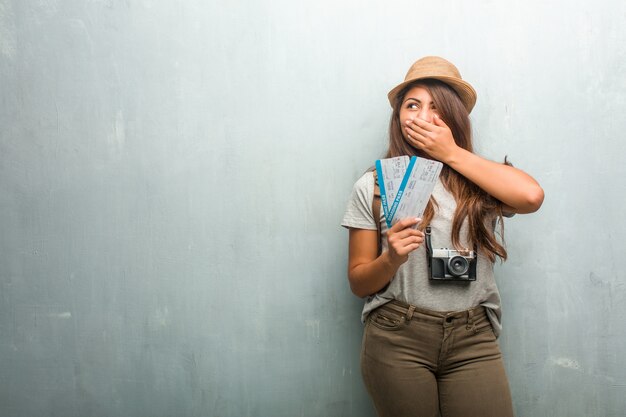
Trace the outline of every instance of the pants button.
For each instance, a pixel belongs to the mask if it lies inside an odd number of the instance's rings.
[[[450,316],[445,319],[445,320],[447,323],[451,323],[453,321],[453,317]]]

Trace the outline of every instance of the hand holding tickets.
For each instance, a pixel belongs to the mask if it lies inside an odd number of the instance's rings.
[[[443,164],[440,162],[414,156],[410,158],[406,156],[376,160],[376,166],[382,203],[386,221],[389,229],[400,220],[406,218],[421,218],[431,195],[442,168]]]
[[[424,233],[413,228],[422,220],[419,218],[406,218],[397,222],[388,230],[387,235],[389,259],[392,265],[398,267],[408,260],[409,253],[419,248],[424,239]]]

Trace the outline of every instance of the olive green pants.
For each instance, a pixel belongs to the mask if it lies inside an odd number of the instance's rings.
[[[480,306],[466,311],[445,313],[420,309],[394,301],[373,311],[369,316],[365,328],[361,356],[361,368],[365,384],[379,415],[383,417],[507,417],[513,416],[510,392],[500,350],[485,310]]]

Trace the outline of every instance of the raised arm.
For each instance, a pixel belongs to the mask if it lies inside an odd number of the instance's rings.
[[[543,203],[544,195],[543,189],[532,177],[521,170],[507,165],[487,160],[457,146],[449,128],[439,117],[435,115],[433,124],[417,118],[406,123],[405,127],[409,140],[414,146],[447,165],[471,181],[505,205],[505,211],[515,213],[529,213],[537,211]]]
[[[506,205],[505,211],[516,213],[531,213],[537,211],[542,204],[544,197],[543,189],[539,185],[532,177],[521,170],[508,165],[487,160],[463,149],[457,147],[456,151],[444,162],[488,193]]]

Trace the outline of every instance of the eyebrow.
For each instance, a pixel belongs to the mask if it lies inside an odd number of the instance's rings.
[[[421,100],[414,98],[410,97],[405,100],[405,103],[411,100],[415,101],[421,104],[423,104]],[[435,105],[435,102],[433,101],[430,102],[431,105]]]

